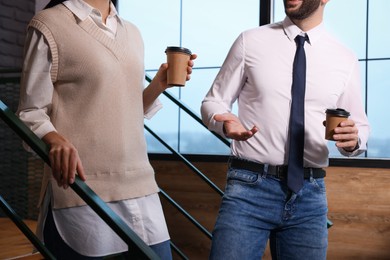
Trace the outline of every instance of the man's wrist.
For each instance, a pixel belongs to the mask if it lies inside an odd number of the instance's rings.
[[[360,144],[361,142],[359,137],[356,144],[356,146],[352,149],[350,150],[344,149],[346,152],[351,153],[359,149],[360,148]]]

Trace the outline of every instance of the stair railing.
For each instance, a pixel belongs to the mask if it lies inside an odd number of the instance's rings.
[[[128,246],[130,252],[135,252],[131,255],[136,259],[159,259],[155,252],[141,240],[138,236],[95,192],[89,188],[90,187],[76,175],[75,182],[70,186],[116,233]],[[0,99],[0,117],[25,143],[29,145],[44,162],[50,165],[50,162],[48,154],[48,146],[31,131]],[[16,215],[17,214],[11,214],[12,219],[20,228],[20,221]],[[38,248],[43,255],[48,253],[42,249],[41,245],[37,244]],[[32,237],[31,234],[27,234],[30,240],[35,246],[36,242]],[[0,201],[6,209],[8,207],[3,199]],[[8,213],[12,213],[11,209]],[[24,226],[22,230],[26,230]]]
[[[220,195],[223,196],[224,193],[212,182],[201,172],[194,166],[183,156],[178,152],[166,143],[156,134],[148,127],[145,124],[145,129],[177,157],[189,167],[193,171],[200,177],[214,190]],[[161,194],[188,219],[202,232],[211,239],[212,237],[211,233],[200,224],[165,192],[161,190]],[[200,124],[207,129],[207,128],[197,114],[192,111],[180,101],[166,91],[162,93],[180,108],[184,111]],[[225,144],[230,147],[230,141],[213,132],[210,132],[214,135]],[[171,241],[171,246],[183,259],[187,259],[187,258]],[[75,181],[75,186],[80,186],[80,183],[86,184],[79,179]],[[145,77],[149,83],[152,79],[147,75]],[[332,226],[332,222],[328,220],[328,228]],[[78,187],[75,187],[75,191],[77,192]],[[44,144],[39,138],[38,140]],[[36,151],[38,155],[40,153]],[[99,211],[99,209],[96,210]]]
[[[12,208],[1,195],[0,198],[0,206],[2,209],[6,214],[15,224],[37,249],[45,259],[55,259],[55,258],[51,253],[44,245],[36,236],[24,222],[22,219]]]

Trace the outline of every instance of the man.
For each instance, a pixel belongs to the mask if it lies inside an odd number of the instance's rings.
[[[326,259],[327,243],[327,204],[324,180],[325,172],[322,168],[328,166],[328,152],[323,123],[326,109],[344,108],[352,115],[337,127],[333,136],[337,148],[344,156],[356,156],[365,151],[369,127],[362,103],[358,60],[354,54],[343,46],[326,31],[322,22],[325,6],[329,0],[283,0],[287,17],[281,22],[264,26],[243,32],[234,43],[223,65],[201,107],[203,121],[209,129],[232,139],[231,154],[225,192],[214,230],[210,259],[261,259],[269,238],[273,259]],[[231,113],[232,104],[238,100],[238,116]],[[303,40],[297,45],[298,39]]]

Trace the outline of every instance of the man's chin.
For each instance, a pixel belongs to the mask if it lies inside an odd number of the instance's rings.
[[[297,17],[295,9],[288,9],[286,8],[285,12],[287,16],[291,18],[296,19],[296,15]]]

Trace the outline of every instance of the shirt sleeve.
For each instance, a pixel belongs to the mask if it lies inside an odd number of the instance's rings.
[[[26,37],[26,44],[24,56],[24,60],[20,86],[20,99],[17,114],[22,121],[40,138],[41,138],[48,133],[56,130],[50,120],[49,113],[52,104],[53,90],[53,86],[50,73],[51,65],[51,55],[49,47],[43,35],[37,30],[33,28],[29,28]]]
[[[144,113],[144,118],[149,119],[151,119],[163,106],[159,99],[156,99],[150,107]]]
[[[350,157],[357,156],[361,154],[367,150],[367,143],[370,131],[370,127],[364,108],[362,94],[361,80],[359,64],[357,58],[351,73],[344,92],[340,98],[338,105],[338,107],[345,109],[351,113],[350,119],[354,121],[357,128],[358,128],[359,143],[357,149],[351,152],[348,152],[343,149],[339,149],[339,151],[342,155]]]
[[[244,46],[243,35],[241,34],[233,44],[225,60],[210,89],[202,102],[201,109],[201,113],[203,122],[208,128],[210,130],[217,133],[222,136],[225,136],[223,130],[223,123],[215,121],[213,117],[217,114],[230,113],[232,109],[233,103],[237,100],[240,90],[245,82],[244,69]]]

